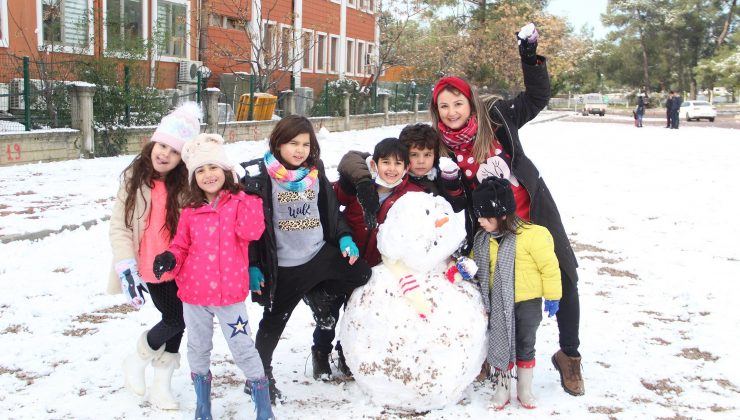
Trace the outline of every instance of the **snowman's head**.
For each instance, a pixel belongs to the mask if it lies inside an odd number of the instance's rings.
[[[428,272],[451,255],[465,239],[466,235],[463,212],[454,213],[451,206],[444,198],[421,192],[408,192],[396,201],[389,211],[385,221],[379,228],[378,237],[378,249],[383,257],[392,261],[398,261],[415,270],[422,272]]]

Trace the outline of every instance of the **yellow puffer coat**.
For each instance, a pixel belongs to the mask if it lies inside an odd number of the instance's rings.
[[[560,300],[562,295],[561,276],[557,257],[554,252],[554,243],[553,238],[547,228],[533,224],[525,224],[518,228],[516,242],[515,273],[515,303],[541,297],[547,300]],[[490,269],[491,277],[489,281],[492,286],[499,246],[498,240],[490,239]]]

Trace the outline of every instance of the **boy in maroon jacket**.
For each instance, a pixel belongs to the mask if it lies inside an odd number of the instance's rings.
[[[379,207],[374,215],[377,222],[375,226],[368,226],[354,186],[350,180],[340,176],[339,181],[333,185],[339,203],[344,206],[343,215],[352,232],[353,240],[360,249],[360,257],[366,260],[371,267],[380,264],[381,258],[377,245],[378,226],[384,222],[389,210],[398,198],[411,191],[425,192],[423,188],[409,181],[407,173],[410,165],[409,152],[406,146],[396,138],[387,138],[376,144],[373,155],[363,154],[374,182],[373,186],[378,195]],[[314,332],[314,343],[312,350],[313,378],[327,380],[331,379],[331,368],[329,364],[329,356],[332,351],[332,342],[335,336],[335,329],[322,329],[317,326]],[[339,355],[338,366],[341,372],[349,377],[351,373],[345,362],[339,341],[336,346]],[[347,299],[341,298],[333,302],[320,302],[331,306],[331,311],[335,318],[339,319],[339,310]],[[320,290],[308,294],[305,299],[320,299],[322,295]]]

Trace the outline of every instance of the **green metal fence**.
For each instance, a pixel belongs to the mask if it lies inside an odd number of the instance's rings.
[[[20,57],[9,54],[0,55],[0,131],[29,131],[33,129],[43,129],[69,127],[71,120],[70,103],[67,87],[67,81],[72,80],[71,74],[72,61],[34,60],[27,57]]]

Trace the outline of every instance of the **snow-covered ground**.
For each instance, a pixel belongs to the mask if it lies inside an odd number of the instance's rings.
[[[416,416],[372,405],[354,382],[318,383],[311,378],[310,349],[313,320],[306,305],[299,304],[274,355],[275,375],[288,401],[274,410],[279,419],[370,418],[475,419],[494,416],[544,418],[739,418],[740,364],[732,354],[740,347],[738,299],[740,295],[740,220],[737,216],[740,144],[737,130],[686,126],[677,131],[649,126],[638,130],[630,123],[546,122],[526,125],[521,131],[525,150],[541,171],[557,202],[580,263],[581,335],[586,396],[573,398],[563,392],[549,358],[557,348],[557,327],[554,319],[543,320],[538,338],[534,388],[540,407],[528,412],[515,403],[499,414],[486,409],[492,393],[490,383],[470,386],[462,403]],[[161,412],[123,388],[119,364],[142,329],[155,323],[158,314],[150,302],[138,313],[121,304],[121,297],[104,295],[110,261],[107,220],[120,173],[133,156],[0,167],[0,349],[0,412],[3,418],[24,419],[192,418],[195,402],[186,360],[173,378],[173,388],[183,407],[179,412]],[[252,403],[242,392],[242,374],[233,363],[222,336],[215,334],[213,358],[213,413],[215,418],[253,419]],[[332,177],[341,155],[349,149],[371,150],[377,140],[400,133],[401,126],[331,134],[321,142],[322,155]],[[241,142],[226,147],[235,162],[262,155],[266,142]],[[249,313],[254,332],[262,308],[250,302]]]

